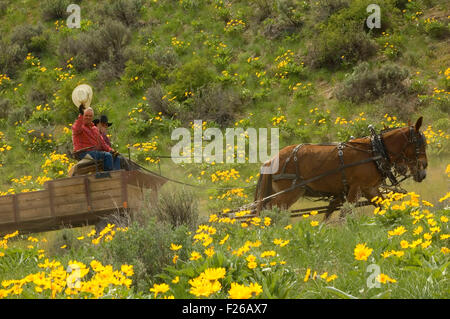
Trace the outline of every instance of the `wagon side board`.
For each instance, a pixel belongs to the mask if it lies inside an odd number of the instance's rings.
[[[0,236],[18,230],[22,233],[49,231],[66,227],[77,227],[95,224],[102,218],[113,213],[126,211],[131,212],[142,207],[144,196],[144,189],[152,189],[152,200],[156,198],[158,189],[165,183],[164,179],[158,176],[139,171],[127,171],[122,170],[110,172],[100,179],[93,175],[85,175],[59,179],[46,182],[44,190],[4,196],[0,197]]]

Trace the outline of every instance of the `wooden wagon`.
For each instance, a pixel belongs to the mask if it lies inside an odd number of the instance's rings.
[[[48,181],[44,184],[45,189],[37,191],[4,196],[0,197],[0,236],[18,230],[22,233],[49,231],[69,226],[76,227],[96,224],[105,217],[115,212],[127,212],[131,214],[143,204],[146,189],[151,189],[150,196],[156,196],[158,189],[167,181],[158,175],[139,170],[120,170],[87,175],[76,176]]]

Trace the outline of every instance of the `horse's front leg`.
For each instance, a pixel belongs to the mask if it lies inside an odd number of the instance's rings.
[[[369,200],[373,206],[377,207],[381,207],[381,205],[376,203],[376,201],[372,201],[373,198],[377,197],[382,199],[383,201],[384,199],[384,198],[380,191],[378,187],[372,187],[374,188],[364,189],[363,188],[363,193],[367,200]]]
[[[347,195],[347,202],[352,203],[350,204],[355,204],[358,202],[360,195],[361,191],[359,186],[355,185],[351,185]],[[340,212],[340,217],[342,220],[349,211],[349,208],[343,207]]]

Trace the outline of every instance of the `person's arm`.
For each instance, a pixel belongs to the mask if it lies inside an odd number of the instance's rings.
[[[78,135],[82,133],[84,124],[83,123],[83,115],[80,114],[77,119],[72,126],[72,131],[74,135]]]
[[[97,134],[99,138],[100,144],[102,150],[108,152],[113,152],[114,150],[109,146],[107,144],[104,140],[102,135],[99,131],[97,127],[94,126],[93,128],[97,133],[95,134]]]

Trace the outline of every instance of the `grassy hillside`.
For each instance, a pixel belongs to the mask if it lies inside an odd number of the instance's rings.
[[[72,144],[70,127],[79,113],[71,99],[71,93],[78,84],[87,83],[93,87],[94,96],[92,104],[97,116],[107,114],[113,125],[109,131],[115,148],[145,166],[166,176],[206,187],[193,193],[201,216],[205,217],[212,211],[234,208],[252,200],[259,164],[176,164],[157,155],[169,155],[175,142],[171,140],[171,132],[178,127],[193,129],[193,120],[203,120],[203,128],[280,128],[280,146],[310,142],[346,141],[350,136],[367,136],[369,123],[378,128],[403,126],[424,115],[424,132],[428,141],[429,175],[421,184],[406,182],[406,188],[419,194],[436,205],[436,216],[446,218],[445,201],[438,202],[448,189],[450,82],[449,8],[446,0],[378,0],[381,11],[381,28],[369,29],[366,24],[368,6],[373,0],[247,0],[150,0],[115,0],[89,1],[49,0],[38,2],[29,0],[9,1],[0,0],[0,168],[0,196],[41,189],[46,180],[64,177],[75,162],[70,155]],[[94,253],[93,243],[79,246],[76,236],[87,236],[90,228],[50,235],[53,249],[48,257],[60,256],[65,268],[70,258],[87,260],[92,256],[117,267],[132,261]],[[384,224],[364,219],[373,217],[371,208],[360,214],[371,216],[352,221],[341,229],[321,227],[320,240],[327,242],[334,238],[350,238],[354,231],[360,234],[373,229],[358,242],[376,242],[380,232],[398,226],[396,222]],[[26,272],[12,273],[15,258],[33,260],[38,251],[28,252],[26,238],[20,238],[7,267],[0,261],[0,279],[25,277]],[[140,259],[133,264],[139,276],[133,278],[133,296],[140,296],[139,291],[147,293],[156,281],[156,273],[148,272],[144,261]],[[305,292],[295,284],[296,292],[273,292],[263,297],[322,297],[341,296],[317,286]],[[444,296],[447,281],[437,281],[435,295],[426,289],[409,294],[403,294],[409,287],[403,286],[391,292],[393,296],[406,297]],[[71,29],[66,26],[66,8],[72,2],[81,7],[81,29]],[[358,292],[358,284],[351,284],[350,276],[338,288],[364,298],[377,295]],[[341,260],[325,271],[339,273],[355,266],[347,253],[347,261]],[[295,261],[290,276],[318,266],[325,258],[310,266],[304,264],[309,247],[304,259]],[[185,236],[182,230],[156,238],[166,245]],[[136,226],[130,235],[137,241],[147,239],[145,228]],[[443,244],[433,241],[432,255],[423,257],[428,261],[449,243],[445,237]],[[294,241],[295,234],[306,234],[304,228],[312,226],[302,221],[287,238]],[[248,234],[238,229],[236,236],[242,240],[256,240],[257,232]],[[59,248],[71,240],[76,244],[70,254],[61,254]],[[335,250],[349,249],[349,255],[357,243],[355,238],[350,247],[336,246]],[[244,187],[230,192],[209,187]],[[227,259],[221,260],[203,266],[222,267]],[[273,229],[273,236],[282,236],[284,226]],[[377,254],[393,243],[377,244]],[[295,207],[304,207],[315,203],[300,201]],[[428,276],[422,272],[419,276],[425,286]],[[186,280],[195,276],[191,270],[186,270]],[[193,247],[181,256],[186,262]],[[30,264],[26,271],[36,271],[36,264]],[[172,262],[161,257],[160,266]],[[224,285],[230,287],[231,276]],[[187,297],[180,291],[176,297]]]

